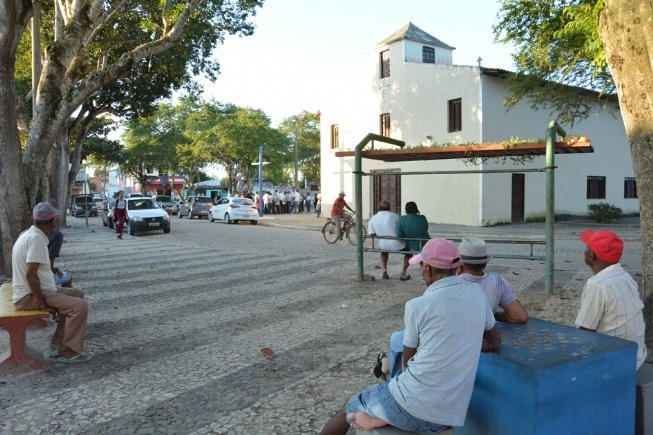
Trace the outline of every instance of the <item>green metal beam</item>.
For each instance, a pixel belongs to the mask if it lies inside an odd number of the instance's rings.
[[[552,121],[546,131],[546,163],[545,167],[546,171],[546,243],[547,241],[546,256],[545,288],[546,294],[553,294],[555,289],[554,280],[554,230],[555,208],[555,151],[556,133],[564,138],[567,134],[559,125],[556,121]]]
[[[466,174],[489,173],[523,173],[546,172],[545,168],[540,168],[538,169],[528,169],[484,170],[472,170],[450,171],[424,171],[402,172],[393,171],[387,172],[379,171],[364,173],[361,176],[395,175],[427,175],[450,174]]]
[[[357,277],[359,281],[363,281],[363,250],[362,227],[363,223],[362,214],[362,150],[369,142],[373,140],[398,146],[403,149],[405,142],[370,133],[363,138],[355,148],[355,164],[354,168],[355,182],[355,192],[356,236]]]

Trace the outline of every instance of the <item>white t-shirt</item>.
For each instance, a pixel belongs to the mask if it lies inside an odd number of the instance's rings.
[[[632,341],[638,344],[637,361],[637,370],[646,359],[647,353],[644,337],[645,331],[645,325],[642,312],[644,305],[639,296],[637,284],[618,262],[604,269],[589,279],[585,285],[581,297],[581,306],[575,324],[580,327],[593,330],[600,333]]]
[[[12,275],[13,295],[12,301],[15,303],[31,293],[27,279],[27,263],[39,263],[37,272],[40,282],[41,291],[56,291],[56,287],[51,269],[48,247],[48,237],[39,229],[34,225],[21,234],[14,245],[12,251],[12,265],[13,271]]]
[[[465,281],[479,284],[485,292],[490,306],[493,312],[497,311],[499,307],[503,308],[517,299],[509,283],[502,277],[498,274],[485,272],[483,276],[477,276],[469,274],[461,274],[460,277]]]
[[[424,294],[407,302],[405,309],[405,333],[403,341],[404,346],[418,349],[416,353],[409,361],[406,371],[390,380],[389,389],[396,402],[414,417],[442,425],[463,426],[473,389],[482,344],[483,332],[492,328],[495,320],[484,292],[479,285],[466,282],[455,275],[437,281],[427,288]]]
[[[300,196],[299,192],[295,192],[294,196],[294,200],[298,202],[299,200],[300,202],[301,194]]]
[[[383,210],[371,217],[368,223],[368,232],[371,234],[375,234],[378,236],[383,236],[396,237],[396,230],[399,217],[397,214],[392,212]],[[395,250],[401,250],[406,246],[405,242],[401,240],[393,240],[379,239],[379,249],[388,251]]]

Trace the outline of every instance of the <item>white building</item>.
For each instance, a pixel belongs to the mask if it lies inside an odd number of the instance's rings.
[[[546,128],[555,117],[544,111],[533,111],[526,100],[507,112],[503,102],[508,94],[504,89],[506,71],[474,66],[452,65],[453,48],[409,23],[365,53],[365,79],[359,83],[358,94],[351,93],[327,104],[321,112],[322,197],[326,213],[341,189],[347,192],[346,200],[354,208],[354,157],[335,157],[337,151],[352,150],[370,132],[407,142],[406,147],[429,145],[433,143],[489,143],[509,141],[513,138],[526,139],[544,138]],[[389,163],[363,159],[363,172],[396,171],[396,176],[363,177],[363,216],[367,218],[374,214],[381,199],[388,199],[396,210],[402,214],[405,202],[414,201],[430,222],[453,223],[477,226],[526,220],[545,216],[545,173],[446,175],[400,175],[408,171],[544,168],[546,159],[542,156],[524,164],[488,162],[478,166],[469,166],[458,160]],[[600,109],[597,104],[595,115],[573,126],[561,125],[568,133],[588,135],[595,152],[591,154],[556,155],[555,189],[555,214],[585,214],[589,203],[605,202],[618,206],[626,213],[639,211],[633,171],[624,127],[617,110]],[[377,142],[374,149],[395,147]]]

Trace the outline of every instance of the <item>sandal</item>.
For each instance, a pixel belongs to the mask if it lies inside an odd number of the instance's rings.
[[[382,276],[382,279],[387,280],[389,280],[389,276],[387,272],[384,272]]]
[[[387,355],[382,350],[377,356],[375,363],[375,364],[372,371],[376,378],[380,378],[386,381],[390,379],[390,376],[382,371],[383,362],[383,358],[387,358]]]
[[[61,357],[57,358],[56,361],[62,363],[81,363],[89,361],[91,358],[90,356],[82,352],[80,352],[80,353],[71,358]]]
[[[412,275],[408,275],[404,276],[403,275],[399,277],[400,282],[401,281],[405,281],[410,280],[411,276]]]
[[[49,354],[49,358],[56,358],[60,357],[59,350],[57,349],[52,349]]]

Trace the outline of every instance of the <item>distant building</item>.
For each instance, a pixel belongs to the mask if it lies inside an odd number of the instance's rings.
[[[365,53],[365,79],[359,83],[358,93],[345,95],[328,103],[321,111],[321,182],[324,207],[328,210],[341,189],[347,192],[346,200],[354,207],[353,157],[335,157],[335,151],[352,150],[370,132],[405,141],[408,147],[428,146],[434,143],[485,143],[544,137],[546,126],[556,118],[545,111],[535,112],[525,100],[507,112],[503,102],[508,95],[504,88],[507,71],[477,66],[454,65],[452,59],[454,48],[409,23]],[[477,226],[508,222],[518,222],[543,216],[545,209],[545,175],[541,173],[449,175],[401,175],[411,171],[544,168],[544,157],[535,157],[533,162],[524,164],[487,162],[479,166],[467,166],[460,160],[388,163],[363,159],[363,172],[392,171],[397,174],[363,178],[363,217],[374,215],[381,199],[389,200],[402,213],[406,201],[416,201],[421,212],[431,222],[463,224]],[[639,208],[633,171],[624,125],[616,109],[618,105],[615,101],[602,111],[595,105],[597,115],[571,126],[561,125],[571,134],[586,134],[596,151],[592,154],[556,155],[556,214],[585,214],[589,203],[606,202],[620,207],[625,212],[637,212]],[[377,142],[374,149],[394,147]]]

